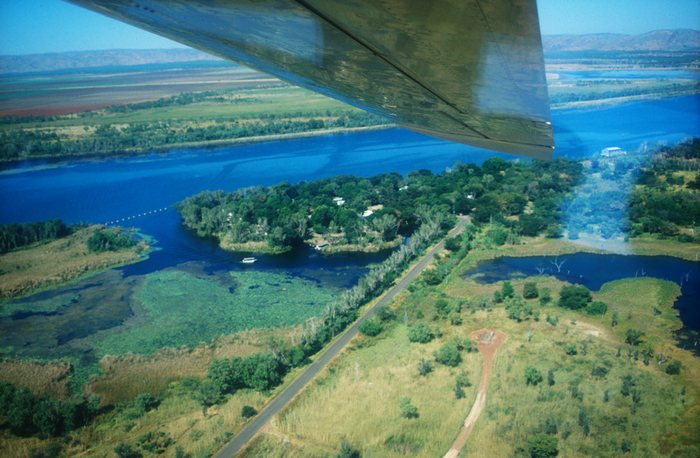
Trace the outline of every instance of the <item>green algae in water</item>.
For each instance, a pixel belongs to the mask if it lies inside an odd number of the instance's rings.
[[[254,271],[230,272],[234,286],[228,286],[219,281],[213,281],[180,271],[162,271],[147,276],[135,299],[141,306],[134,309],[135,316],[127,321],[121,331],[115,330],[95,345],[100,356],[107,354],[116,355],[128,353],[148,354],[165,347],[195,346],[201,343],[209,343],[216,337],[248,329],[286,326],[300,323],[311,317],[320,315],[325,306],[336,298],[338,290],[322,287],[314,282],[280,273]]]

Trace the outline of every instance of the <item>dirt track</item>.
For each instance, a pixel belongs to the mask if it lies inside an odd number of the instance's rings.
[[[456,458],[465,444],[474,425],[478,419],[485,405],[488,388],[492,367],[494,357],[497,350],[507,337],[505,333],[497,330],[482,329],[471,333],[470,337],[477,341],[477,347],[483,358],[483,364],[479,387],[475,401],[455,441],[443,458]]]

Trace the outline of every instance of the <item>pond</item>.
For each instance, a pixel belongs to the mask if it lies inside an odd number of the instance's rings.
[[[599,290],[604,283],[625,278],[650,277],[671,281],[679,285],[682,293],[674,305],[677,309],[684,326],[677,334],[680,346],[698,351],[700,331],[700,262],[693,262],[673,257],[580,253],[559,256],[503,257],[480,263],[476,268],[466,272],[464,276],[472,278],[478,282],[493,283],[504,280],[540,275],[551,275],[562,281],[579,284],[595,291]]]

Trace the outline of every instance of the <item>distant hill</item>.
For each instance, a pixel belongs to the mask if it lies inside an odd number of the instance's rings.
[[[689,29],[677,29],[675,30],[658,30],[638,35],[632,35],[608,33],[579,35],[543,35],[543,41],[544,53],[563,51],[683,51],[700,51],[700,31]]]
[[[0,56],[0,74],[13,73],[38,72],[75,69],[94,67],[119,66],[125,66],[202,61],[220,61],[221,59],[194,49],[164,49],[142,50],[123,50],[86,51],[24,55],[6,55]]]

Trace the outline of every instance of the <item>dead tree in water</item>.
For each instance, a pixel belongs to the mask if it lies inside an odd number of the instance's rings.
[[[560,273],[561,271],[562,266],[565,264],[566,260],[567,259],[564,259],[560,261],[558,257],[557,256],[554,260],[550,261],[556,268],[557,269],[557,273]]]

